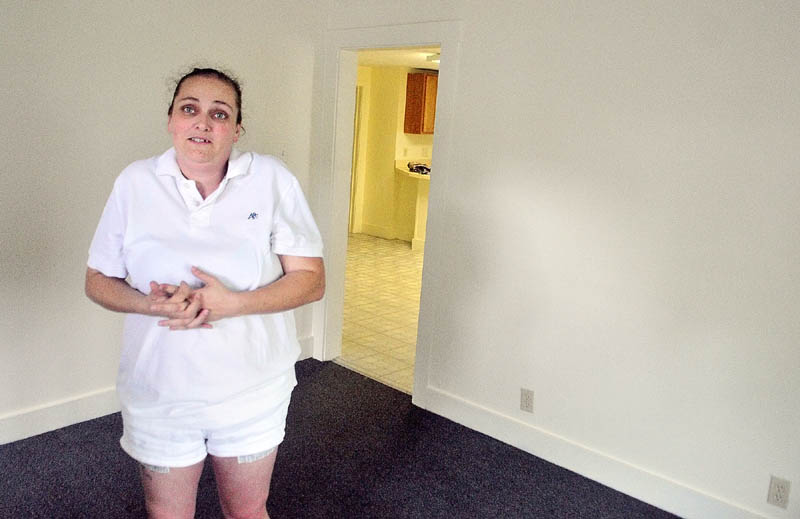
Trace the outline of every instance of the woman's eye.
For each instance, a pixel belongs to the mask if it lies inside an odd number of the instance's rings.
[[[213,116],[214,118],[222,120],[227,119],[228,115],[226,113],[222,112],[215,112]]]
[[[194,107],[190,105],[188,105],[181,108],[184,113],[191,114],[195,112]]]

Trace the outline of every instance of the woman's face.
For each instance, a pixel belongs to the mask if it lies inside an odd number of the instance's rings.
[[[168,130],[172,136],[178,162],[181,166],[202,165],[217,165],[223,168],[229,157],[234,143],[239,139],[240,125],[236,123],[237,113],[235,93],[232,87],[226,83],[213,77],[196,76],[184,80],[174,100],[171,114],[168,120]]]

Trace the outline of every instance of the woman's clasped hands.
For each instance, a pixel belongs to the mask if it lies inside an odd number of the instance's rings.
[[[159,326],[168,327],[172,330],[183,330],[197,328],[212,328],[210,321],[216,320],[237,315],[236,292],[230,290],[215,277],[202,271],[196,267],[192,267],[192,273],[204,283],[203,288],[195,289],[184,281],[177,285],[158,283],[154,281],[150,282],[151,293],[147,296],[151,313],[166,318],[158,322]]]

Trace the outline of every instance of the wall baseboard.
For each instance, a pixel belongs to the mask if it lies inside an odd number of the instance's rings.
[[[64,427],[119,411],[120,407],[115,387],[111,386],[87,393],[16,411],[0,416],[0,445],[16,441]]]
[[[719,497],[710,495],[676,481],[579,444],[517,419],[497,412],[432,386],[423,388],[424,395],[415,395],[414,403],[430,411],[513,446],[654,506],[687,519],[765,519],[765,516]]]
[[[361,229],[361,233],[389,240],[393,240],[398,238],[397,234],[392,228],[375,225],[364,223],[362,223]]]

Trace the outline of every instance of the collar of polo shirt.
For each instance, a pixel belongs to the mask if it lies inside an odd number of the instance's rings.
[[[233,147],[229,160],[226,174],[223,178],[229,179],[241,175],[248,174],[251,160],[250,153],[243,153]],[[183,179],[184,177],[177,163],[175,149],[173,147],[159,157],[158,160],[155,173],[158,175],[172,176],[178,179]]]
[[[235,149],[232,150],[228,163],[226,174],[222,179],[218,187],[204,199],[197,190],[196,182],[183,176],[176,161],[175,149],[171,148],[159,157],[156,164],[155,174],[162,177],[167,176],[172,177],[178,188],[177,190],[185,204],[192,214],[192,225],[197,226],[208,226],[210,215],[208,210],[215,202],[231,179],[238,176],[246,175],[249,171],[253,156],[251,152],[242,153]]]

